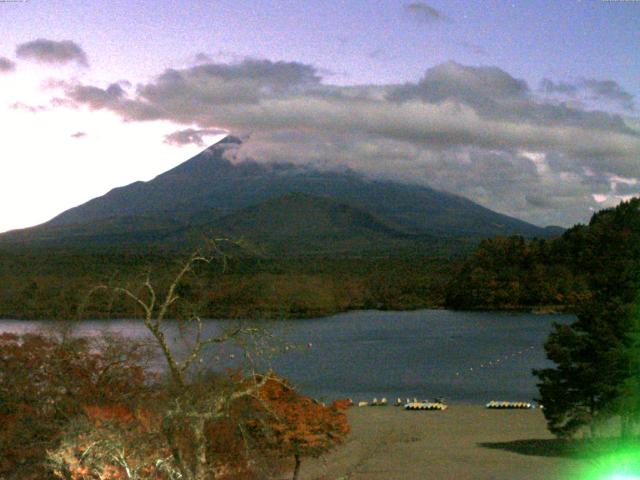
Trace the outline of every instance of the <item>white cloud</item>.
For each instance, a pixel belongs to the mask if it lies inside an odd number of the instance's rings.
[[[179,70],[169,69],[150,81],[133,87],[118,82],[95,85],[77,80],[51,83],[55,88],[47,93],[57,95],[60,115],[82,115],[88,124],[79,123],[63,136],[82,131],[89,134],[73,148],[95,147],[95,156],[99,154],[96,132],[102,131],[98,122],[110,120],[109,131],[119,146],[118,159],[124,155],[142,162],[154,134],[178,144],[203,142],[202,135],[220,130],[252,134],[238,151],[236,161],[249,157],[258,161],[306,163],[321,168],[349,168],[374,176],[421,183],[462,194],[491,208],[540,224],[550,223],[569,224],[587,219],[591,207],[599,205],[594,195],[628,195],[618,191],[624,182],[618,182],[611,193],[611,178],[640,178],[640,133],[636,122],[603,111],[589,111],[539,99],[526,83],[495,67],[469,67],[450,62],[429,69],[419,82],[397,85],[343,87],[324,85],[316,68],[295,62],[271,62],[267,60],[246,60],[232,64],[205,63]],[[129,136],[125,131],[144,131],[145,135],[125,147],[119,139]],[[176,150],[164,145],[156,148],[165,155]],[[131,165],[121,164],[114,168],[131,170]],[[129,123],[119,123],[115,115]]]

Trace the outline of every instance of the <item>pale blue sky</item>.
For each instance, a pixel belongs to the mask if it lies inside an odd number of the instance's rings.
[[[329,0],[315,1],[293,0],[218,0],[214,1],[162,0],[119,0],[47,1],[31,0],[25,3],[7,3],[0,5],[0,22],[3,40],[0,53],[11,57],[16,44],[32,40],[36,37],[75,40],[88,53],[97,76],[137,78],[154,74],[167,66],[180,66],[197,52],[265,58],[309,63],[334,73],[328,79],[337,83],[384,83],[417,80],[428,67],[449,60],[467,64],[497,65],[515,76],[535,83],[543,77],[566,79],[582,76],[612,78],[636,95],[640,94],[640,5],[634,2],[530,0],[526,1],[431,1],[427,3],[448,17],[448,21],[430,22],[412,18],[404,8],[412,2],[401,1]]]

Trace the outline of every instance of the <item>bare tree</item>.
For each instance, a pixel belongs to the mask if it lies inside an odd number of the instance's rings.
[[[259,375],[251,361],[249,372],[241,375],[209,375],[205,372],[197,376],[196,367],[203,359],[203,352],[210,346],[221,346],[231,341],[238,342],[243,338],[249,339],[256,335],[257,330],[239,324],[216,335],[206,335],[202,319],[192,309],[185,318],[176,319],[182,331],[190,334],[190,344],[185,352],[180,352],[175,344],[168,338],[166,324],[178,303],[185,300],[178,294],[180,286],[199,264],[209,264],[218,259],[226,269],[227,258],[220,248],[221,240],[212,242],[213,254],[208,256],[197,252],[191,255],[181,267],[164,292],[158,290],[148,275],[138,289],[121,286],[100,285],[92,290],[91,294],[99,290],[106,290],[116,295],[124,296],[138,305],[143,313],[142,320],[161,352],[169,374],[169,380],[164,392],[164,397],[156,401],[161,407],[160,429],[170,455],[169,459],[155,459],[167,468],[177,472],[177,477],[186,480],[203,480],[214,477],[222,466],[216,460],[209,445],[208,428],[228,417],[232,405],[241,399],[249,397],[259,402],[258,391],[270,380],[279,381],[270,371]],[[124,448],[111,442],[109,446],[109,456],[117,452],[120,465],[125,465]],[[244,357],[251,359],[251,355],[248,351]],[[93,442],[94,449],[100,443]],[[238,424],[238,429],[243,432],[242,426]],[[128,465],[127,470],[132,471]]]

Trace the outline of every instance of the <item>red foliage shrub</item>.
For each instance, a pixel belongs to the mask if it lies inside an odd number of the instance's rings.
[[[6,333],[0,335],[0,423],[3,427],[0,433],[0,478],[12,479],[47,478],[46,452],[59,444],[61,432],[72,419],[86,414],[85,405],[90,404],[96,405],[115,404],[130,401],[133,392],[144,387],[144,370],[137,362],[139,358],[133,353],[135,344],[123,349],[116,341],[104,349],[97,348],[90,340],[79,338],[59,338],[33,334],[19,335]]]

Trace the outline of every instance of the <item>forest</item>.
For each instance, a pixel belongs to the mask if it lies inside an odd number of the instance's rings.
[[[613,294],[611,285],[618,285],[602,279],[608,276],[633,275],[631,267],[638,257],[633,245],[640,237],[640,200],[633,199],[614,208],[602,210],[593,215],[588,225],[578,224],[554,239],[525,241],[522,237],[499,237],[482,241],[470,256],[458,264],[446,288],[445,301],[446,307],[460,309],[546,309],[578,312],[581,305],[590,300],[594,294],[605,295]]]
[[[425,308],[500,310],[521,310],[539,312],[573,312],[592,296],[588,275],[620,267],[617,263],[602,265],[605,255],[600,246],[605,235],[615,236],[611,241],[614,245],[636,235],[637,199],[617,207],[595,213],[588,225],[577,224],[556,238],[527,240],[520,236],[498,237],[482,240],[473,250],[432,256],[403,253],[397,255],[299,256],[260,256],[251,251],[234,248],[230,250],[224,271],[213,265],[202,266],[182,287],[182,291],[204,316],[211,318],[298,318],[324,316],[344,311],[362,309],[407,310]],[[83,250],[36,250],[32,252],[8,250],[0,253],[0,317],[19,319],[64,319],[75,318],[89,291],[96,285],[114,283],[135,284],[150,274],[161,284],[166,283],[172,270],[185,259],[185,253],[154,251],[120,251],[94,252]],[[118,318],[136,316],[135,304],[93,301],[83,312],[89,318]]]
[[[354,309],[408,309],[442,307],[451,265],[449,259],[426,257],[338,257],[266,258],[244,255],[229,257],[225,271],[214,265],[199,266],[197,274],[181,286],[181,293],[197,304],[202,315],[212,318],[296,318],[321,316]],[[115,283],[133,284],[150,274],[161,284],[167,282],[172,271],[185,257],[180,254],[167,255],[159,253],[134,254],[120,253],[97,254],[75,253],[0,254],[0,317],[19,319],[63,319],[76,318],[78,308],[94,285]],[[124,303],[102,303],[95,301],[85,308],[84,315],[90,318],[105,318],[130,317],[136,314],[135,305]]]

